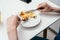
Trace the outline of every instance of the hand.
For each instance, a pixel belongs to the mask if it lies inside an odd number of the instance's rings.
[[[20,22],[20,21],[19,17],[15,15],[14,17],[14,15],[10,17],[7,19],[7,28],[8,30],[15,29],[17,28]]]
[[[41,12],[52,12],[53,10],[54,9],[45,2],[43,3],[41,3],[36,7],[41,9],[38,10]]]

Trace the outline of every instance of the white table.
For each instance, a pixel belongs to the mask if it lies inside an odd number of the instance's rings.
[[[37,5],[38,4],[42,2],[46,2],[45,1],[51,5],[54,5],[56,8],[57,6],[47,0],[43,1],[45,0],[37,0],[39,1],[35,0],[34,1],[32,0],[33,1],[29,4],[27,4],[18,0],[1,0],[0,3],[1,6],[0,7],[1,12],[3,16],[2,18],[3,20],[2,19],[3,23],[2,21],[3,24],[1,28],[0,29],[1,34],[0,32],[1,37],[0,35],[0,40],[8,40],[8,37],[6,31],[7,33],[6,28],[6,24],[5,26],[6,22],[7,17],[8,17],[14,14],[19,14],[17,13],[23,10],[28,11],[26,10],[35,9]],[[45,29],[50,25],[56,21],[60,18],[60,16],[56,16],[46,15],[40,15],[41,19],[41,21],[40,25],[36,26],[38,27],[32,28],[27,28],[19,27],[18,30],[18,35],[19,37],[18,36],[19,40],[29,40],[37,34],[44,30]]]

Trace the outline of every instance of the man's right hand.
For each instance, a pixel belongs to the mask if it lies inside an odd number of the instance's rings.
[[[18,26],[20,22],[21,22],[19,17],[17,15],[14,15],[10,16],[7,20],[7,27],[8,31],[12,30],[13,29],[17,29]]]
[[[52,12],[54,9],[49,5],[45,2],[44,3],[40,3],[37,7],[38,8],[42,8],[44,9],[39,9],[40,12]]]

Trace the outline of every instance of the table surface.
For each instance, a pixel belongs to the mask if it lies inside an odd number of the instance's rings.
[[[19,0],[1,0],[0,3],[0,8],[2,15],[2,25],[0,25],[1,26],[0,29],[0,40],[8,40],[7,32],[6,27],[6,20],[9,16],[18,14],[20,12],[24,10],[27,11],[28,10],[35,9],[38,4],[42,2],[46,2],[52,6],[53,4],[55,7],[59,7],[47,0],[43,1],[45,0],[37,0],[39,1],[33,0],[35,1],[31,0],[33,1],[29,4],[23,2]],[[18,36],[19,40],[29,40],[37,34],[44,30],[45,29],[50,25],[59,19],[60,17],[59,15],[46,15],[40,14],[41,20],[41,22],[37,27],[33,28],[24,28],[20,25],[18,28],[18,34],[19,38]]]

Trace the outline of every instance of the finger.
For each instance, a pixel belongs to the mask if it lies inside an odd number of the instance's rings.
[[[40,7],[42,8],[38,9],[38,11],[42,12],[46,9],[44,7]]]
[[[21,21],[21,20],[18,16],[18,25]]]
[[[21,21],[19,17],[17,15],[17,27],[19,25]]]
[[[38,10],[41,12],[48,12],[45,10]]]
[[[49,5],[45,2],[43,3],[38,4],[42,6],[45,5],[43,6],[47,5]]]
[[[46,8],[44,7],[39,7],[38,10],[42,10]]]
[[[40,3],[37,7],[37,8],[42,7],[46,7],[47,5],[47,3],[45,1],[44,3]]]
[[[21,21],[17,21],[17,25],[19,25]]]
[[[20,21],[20,18],[16,15],[14,15],[14,18],[19,21]]]
[[[45,9],[46,6],[41,6],[36,9],[41,10]]]
[[[43,12],[43,10],[39,10],[37,11]]]
[[[20,21],[22,20],[17,16],[17,20]]]

